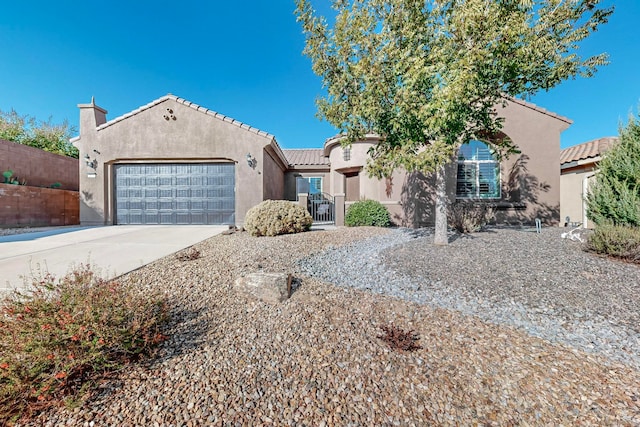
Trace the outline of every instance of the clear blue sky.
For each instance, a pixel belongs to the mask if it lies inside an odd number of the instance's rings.
[[[13,108],[19,113],[60,122],[66,118],[75,127],[78,122],[77,103],[88,103],[93,95],[97,104],[109,111],[108,120],[117,117],[168,93],[179,96],[273,134],[284,148],[321,147],[325,139],[336,134],[334,127],[317,119],[314,101],[321,91],[321,81],[312,73],[310,60],[302,54],[304,39],[293,12],[294,0],[196,1],[135,0],[131,1],[79,2],[70,0],[50,1],[5,1],[0,12],[0,110],[7,111]],[[617,9],[610,22],[584,44],[584,55],[608,51],[611,62],[593,78],[569,81],[532,99],[535,104],[574,120],[573,126],[562,134],[562,148],[600,137],[616,135],[619,123],[640,105],[640,50],[636,37],[640,20],[640,0],[620,0],[615,2]],[[314,0],[316,8],[327,14],[329,0]]]

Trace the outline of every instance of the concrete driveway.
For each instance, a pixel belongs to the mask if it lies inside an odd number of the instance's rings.
[[[38,276],[40,271],[49,272],[58,277],[67,273],[72,266],[82,263],[89,263],[96,266],[102,275],[111,278],[127,273],[158,259],[193,245],[227,230],[228,226],[207,226],[177,225],[166,226],[146,225],[144,226],[115,226],[63,228],[40,232],[27,233],[0,237],[0,293],[17,288],[24,288],[33,276]]]

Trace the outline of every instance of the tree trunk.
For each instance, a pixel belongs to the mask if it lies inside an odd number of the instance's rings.
[[[436,186],[435,209],[435,226],[434,245],[448,245],[447,226],[447,205],[448,199],[446,191],[445,165],[440,165],[436,171]]]

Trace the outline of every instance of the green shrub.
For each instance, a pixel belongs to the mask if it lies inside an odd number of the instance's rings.
[[[60,279],[47,275],[39,281],[34,280],[33,290],[28,293],[15,292],[4,298],[0,307],[0,425],[4,425],[38,410],[60,405],[61,401],[76,401],[87,391],[98,377],[146,354],[165,338],[160,329],[167,317],[165,299],[158,294],[138,291],[135,286],[106,281],[96,276],[88,266],[82,266]]]
[[[640,120],[632,117],[626,127],[621,129],[619,141],[612,146],[604,155],[598,166],[595,181],[591,187],[587,196],[587,216],[598,225],[607,224],[635,226],[640,226]]]
[[[244,228],[253,236],[272,236],[302,232],[310,230],[313,220],[308,211],[303,207],[293,202],[281,200],[266,200],[255,206],[248,211],[245,220]]]
[[[594,252],[620,258],[628,261],[640,264],[640,228],[636,227],[632,227],[609,225],[601,225],[596,227],[587,242],[587,248]]]
[[[380,202],[372,200],[362,200],[354,203],[348,208],[345,217],[345,224],[350,227],[359,226],[368,226],[387,227],[391,225],[390,215],[387,209]]]
[[[450,207],[448,216],[449,226],[461,233],[471,233],[479,231],[495,218],[495,211],[493,207],[486,203],[464,202],[458,201]]]

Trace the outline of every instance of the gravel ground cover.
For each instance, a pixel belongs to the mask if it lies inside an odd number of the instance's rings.
[[[65,227],[52,226],[50,227],[30,227],[8,228],[0,228],[0,236],[7,236],[19,234],[30,233],[35,232],[48,231],[54,229],[59,229]],[[71,227],[73,226],[68,226]]]
[[[640,369],[640,266],[617,262],[582,251],[579,243],[560,238],[565,229],[546,228],[540,234],[519,229],[495,229],[471,235],[453,235],[451,244],[445,247],[433,246],[430,230],[398,230],[389,235],[326,251],[302,262],[301,267],[306,274],[346,287],[355,287],[441,308],[453,309],[491,322],[516,326],[544,339],[569,344],[579,349],[598,353]]]
[[[140,282],[140,289],[161,287],[170,299],[174,317],[157,359],[131,368],[104,382],[91,400],[81,407],[50,412],[33,421],[33,425],[159,425],[163,426],[232,425],[405,425],[640,425],[640,372],[631,359],[617,358],[597,347],[586,351],[570,341],[552,339],[513,322],[491,319],[483,310],[500,304],[525,311],[553,310],[552,318],[584,315],[583,323],[599,315],[627,331],[633,331],[633,301],[626,301],[637,286],[638,268],[583,254],[577,245],[560,240],[556,229],[536,236],[510,230],[455,239],[448,248],[430,247],[428,232],[358,228],[255,239],[243,233],[215,237],[197,245],[201,258],[183,262],[172,255],[120,278]],[[232,289],[236,276],[259,271],[295,273],[295,291],[289,300],[276,306],[240,297]],[[582,275],[567,257],[593,262],[601,270],[587,270],[590,275],[606,278],[601,286],[613,292],[625,286],[611,283],[625,278],[631,289],[619,302],[602,302],[595,283],[562,285],[565,273]],[[421,348],[412,352],[395,351],[379,338],[382,325],[392,325],[417,332]],[[443,288],[465,301],[488,301],[476,312],[458,308],[444,298]],[[482,264],[482,274],[473,274],[472,263]],[[492,253],[502,256],[499,265],[488,259]],[[541,290],[538,282],[544,279],[554,283]],[[328,271],[339,272],[334,280],[322,276]],[[505,276],[490,270],[504,268]],[[567,265],[556,266],[562,258]]]

